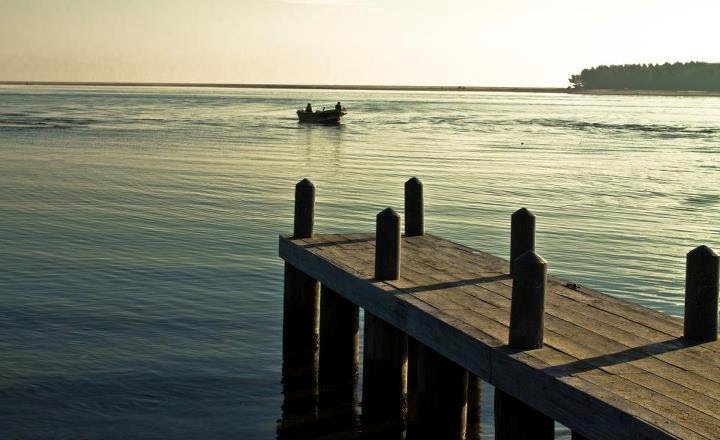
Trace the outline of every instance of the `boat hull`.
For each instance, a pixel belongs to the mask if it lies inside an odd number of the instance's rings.
[[[340,111],[334,110],[326,111],[306,112],[298,109],[297,113],[299,120],[299,122],[304,123],[334,124],[338,124],[340,121],[342,116],[347,113],[344,111]]]

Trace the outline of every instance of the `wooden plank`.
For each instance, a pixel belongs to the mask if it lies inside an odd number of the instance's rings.
[[[549,283],[565,287],[556,293],[583,303],[591,307],[599,309],[609,313],[613,313],[651,329],[656,330],[671,336],[679,337],[683,336],[683,320],[663,313],[628,301],[620,298],[611,297],[576,283],[571,283],[551,275],[548,278]],[[470,257],[482,259],[484,267],[492,267],[496,272],[507,273],[508,262],[498,257],[431,235],[426,235],[427,240],[434,244],[439,252],[450,249]],[[694,347],[700,350],[706,350],[720,353],[720,341],[698,344]]]
[[[582,318],[577,320],[581,323],[587,322],[586,317],[602,316],[604,324],[614,324],[621,330],[634,335],[641,335],[647,338],[649,342],[666,342],[672,339],[668,333],[651,328],[626,317],[594,307],[601,302],[600,298],[596,298],[589,304],[583,301],[563,302],[561,307],[552,309],[552,301],[557,301],[549,296],[551,301],[549,313],[554,314],[558,313],[565,314],[564,318],[576,316],[580,313],[586,313]],[[715,342],[700,344],[696,344],[680,341],[676,341],[679,345],[688,349],[683,355],[685,364],[679,366],[685,368],[692,367],[692,363],[688,365],[688,358],[691,362],[698,359],[702,363],[704,369],[709,364],[720,368],[720,357],[716,355],[716,350],[719,345]],[[578,292],[563,285],[567,283],[550,276],[551,280],[548,286],[552,294],[572,301],[577,299]],[[511,280],[503,280],[486,287],[504,295],[504,293],[495,289],[505,287],[505,296],[509,297],[511,286]],[[471,264],[476,261],[459,258],[455,259],[452,267],[448,268],[434,266],[440,271],[452,271],[457,274],[457,268],[463,261]],[[711,380],[717,380],[719,371],[709,371],[705,378]],[[482,276],[488,277],[501,273],[491,267],[488,272],[483,272]],[[682,323],[674,323],[675,331],[671,333],[677,334],[682,332]],[[673,359],[671,352],[665,358]],[[701,372],[703,368],[692,368]],[[630,309],[635,313],[635,305]],[[650,312],[653,317],[658,312]],[[437,262],[442,260],[436,258],[432,259]],[[443,249],[437,252],[442,253]],[[570,296],[566,292],[571,292]],[[650,321],[655,322],[654,318]]]

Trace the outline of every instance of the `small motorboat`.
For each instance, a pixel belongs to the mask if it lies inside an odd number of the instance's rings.
[[[339,124],[341,117],[347,114],[346,109],[338,103],[332,110],[317,110],[313,111],[309,103],[305,109],[296,110],[300,123],[306,123]]]

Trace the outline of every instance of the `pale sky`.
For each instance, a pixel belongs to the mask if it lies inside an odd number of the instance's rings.
[[[566,86],[569,75],[593,65],[697,60],[720,62],[720,0],[444,0],[23,0],[0,0],[0,80],[197,82],[337,84],[507,86]]]

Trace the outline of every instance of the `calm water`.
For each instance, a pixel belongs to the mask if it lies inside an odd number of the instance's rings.
[[[319,232],[371,231],[375,214],[387,205],[402,209],[402,183],[415,174],[425,182],[428,231],[503,256],[509,252],[509,214],[525,205],[538,215],[538,251],[548,260],[551,272],[673,315],[682,315],[685,252],[702,243],[720,249],[720,98],[608,97],[520,94],[108,88],[0,88],[0,437],[14,439],[76,438],[273,439],[282,401],[280,381],[282,262],[276,257],[277,234],[291,231],[293,183],[307,176],[318,186],[316,227]],[[317,108],[339,100],[351,111],[340,127],[300,126],[293,111],[311,100]],[[484,413],[484,435],[491,435],[490,412]]]

